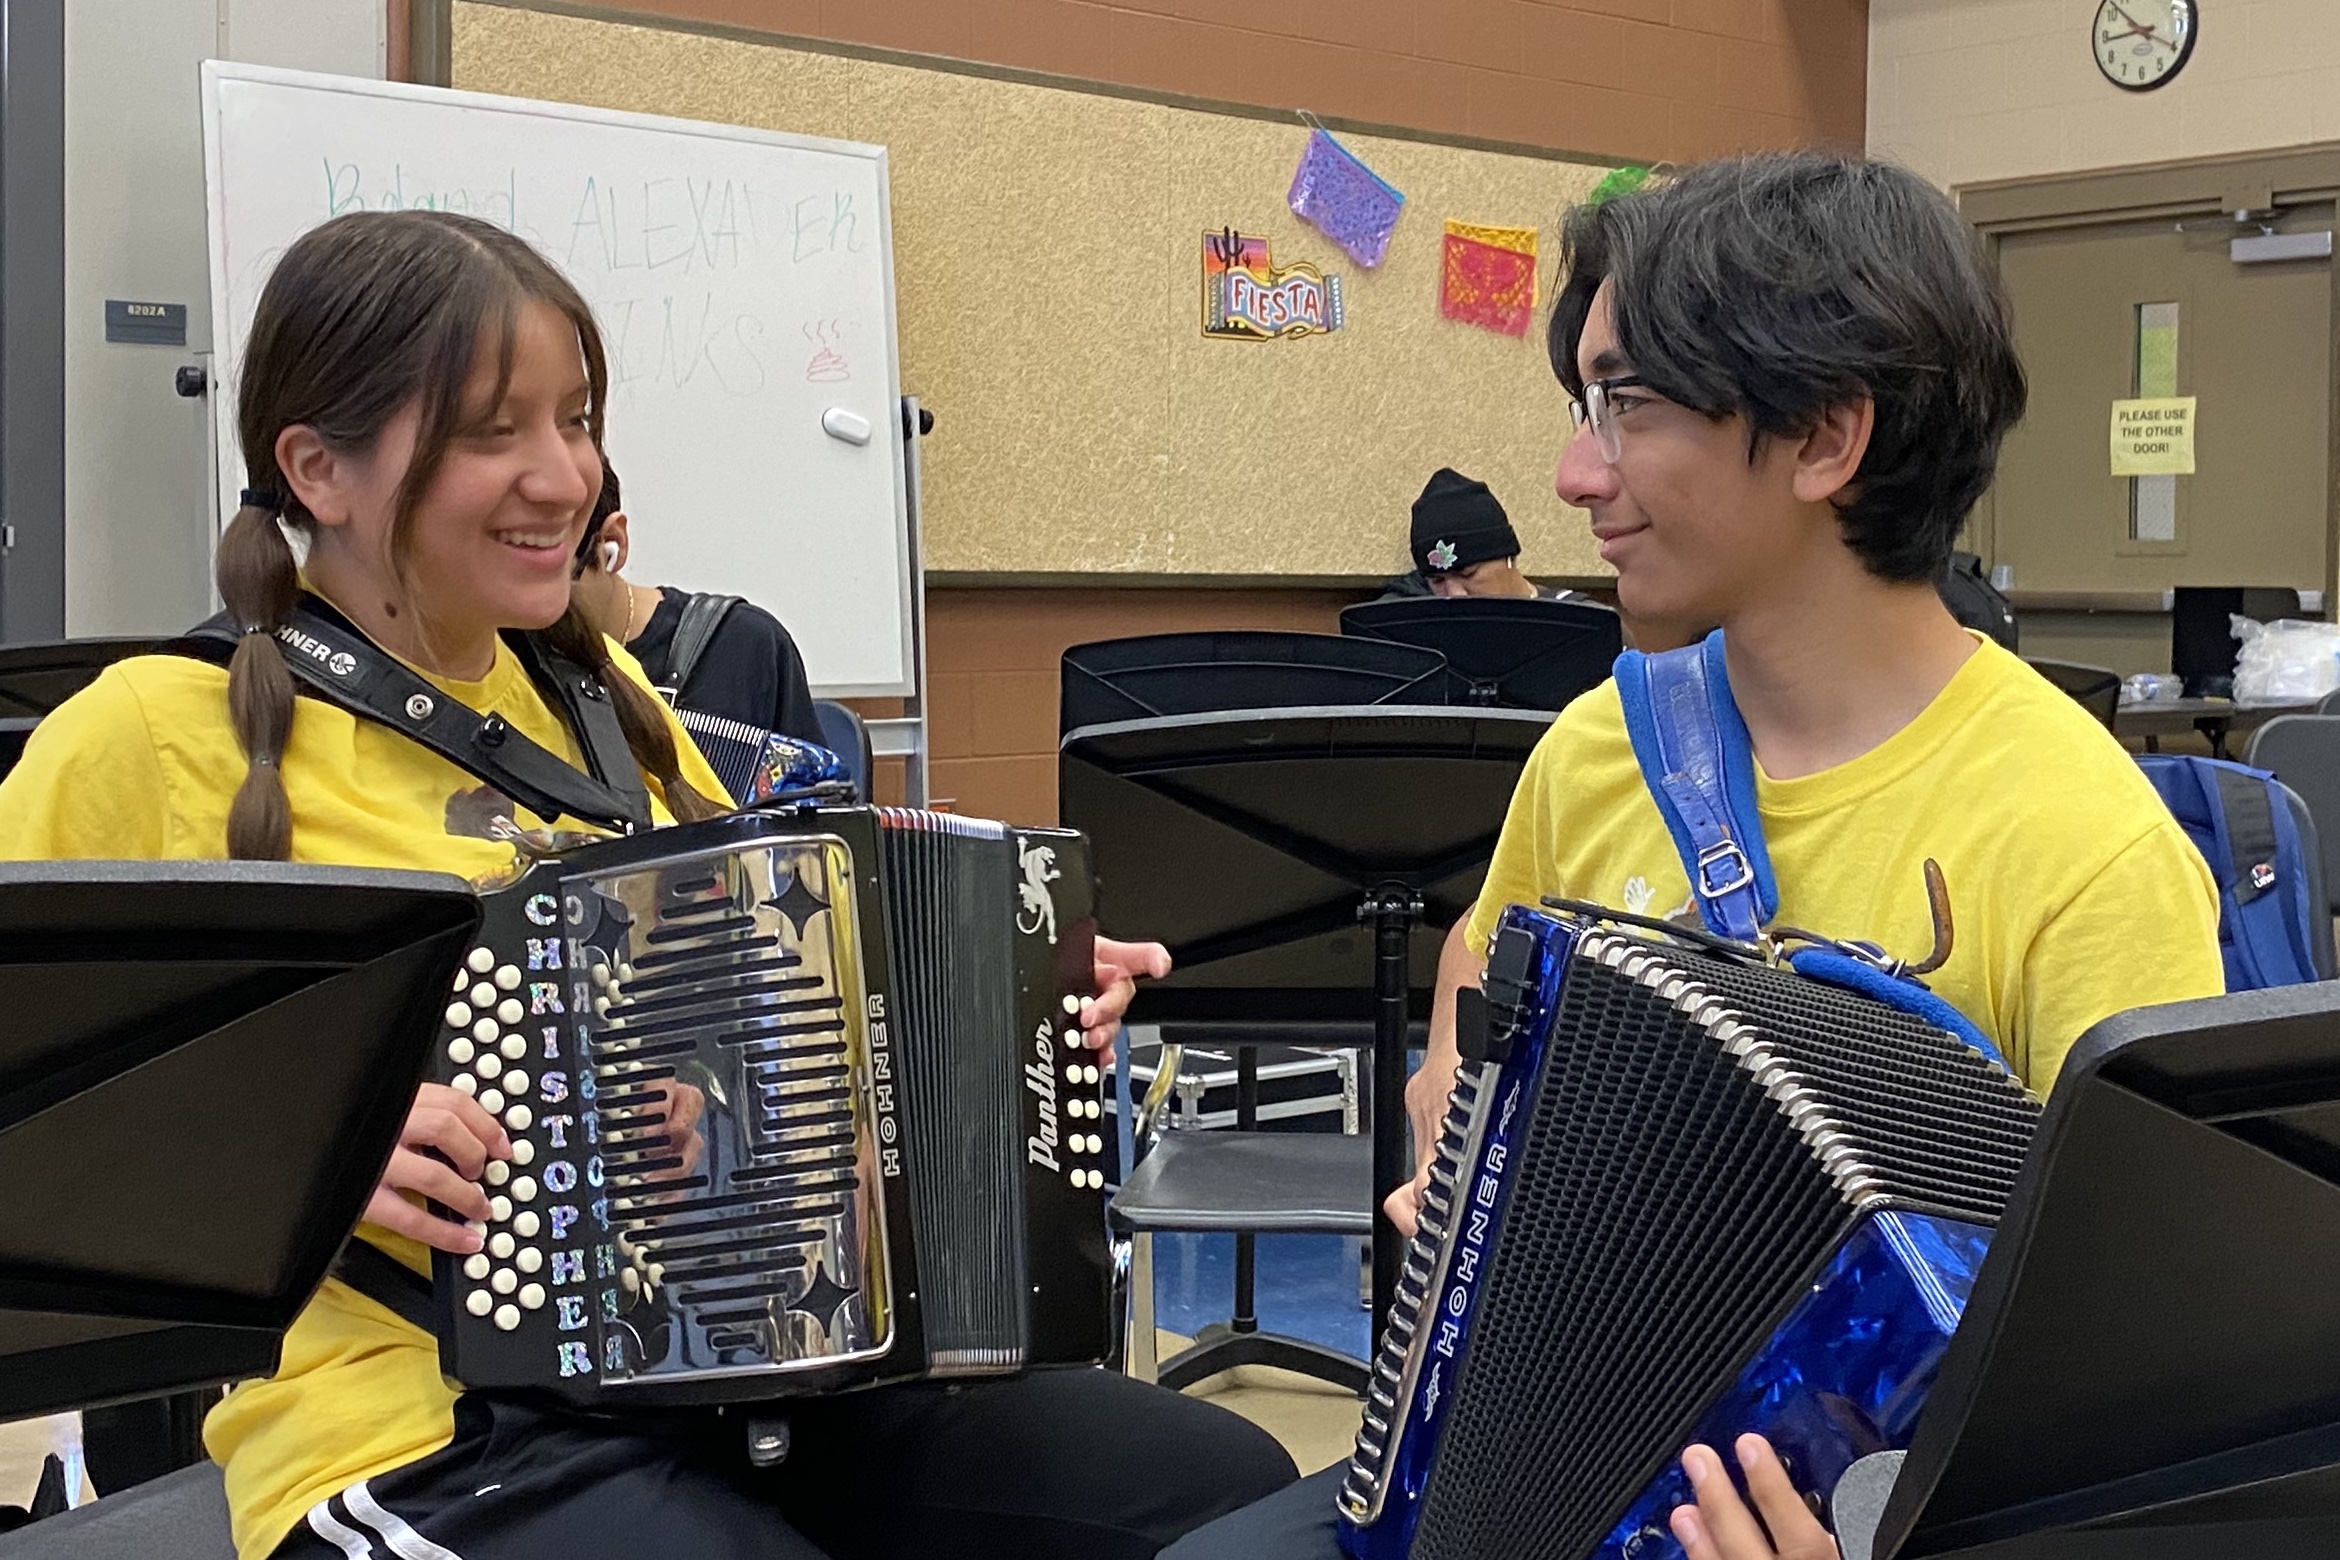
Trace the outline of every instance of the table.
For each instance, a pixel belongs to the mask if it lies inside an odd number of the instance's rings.
[[[2120,705],[2116,712],[2114,730],[2119,737],[2143,737],[2148,752],[2158,751],[2158,737],[2196,730],[2208,738],[2214,757],[2228,758],[2227,739],[2231,733],[2250,730],[2280,715],[2315,713],[2320,700],[2240,703],[2225,699],[2188,697],[2178,699]]]

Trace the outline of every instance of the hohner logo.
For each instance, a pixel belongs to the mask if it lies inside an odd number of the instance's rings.
[[[1046,1167],[1053,1172],[1061,1169],[1055,1153],[1059,1140],[1058,1111],[1058,1086],[1054,1068],[1053,1023],[1045,1020],[1035,1033],[1035,1060],[1026,1062],[1023,1081],[1038,1103],[1039,1131],[1027,1137],[1027,1157],[1029,1163]]]
[[[282,644],[306,656],[325,668],[334,676],[346,678],[356,669],[356,658],[347,652],[335,652],[328,645],[296,627],[288,625],[277,630],[277,636]]]

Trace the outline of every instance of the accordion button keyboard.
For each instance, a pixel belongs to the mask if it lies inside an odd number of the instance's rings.
[[[508,1232],[498,1231],[489,1238],[487,1253],[496,1260],[508,1260],[515,1254],[516,1244],[514,1237]]]
[[[531,1283],[522,1287],[517,1297],[522,1308],[531,1311],[541,1309],[546,1301],[546,1291],[541,1284]]]
[[[482,1088],[478,1098],[480,1103],[491,1115],[502,1113],[505,1103],[504,1098],[498,1089],[492,1087]]]
[[[466,1036],[459,1034],[448,1042],[448,1057],[456,1066],[466,1066],[473,1060],[475,1053],[473,1042]]]
[[[470,972],[483,975],[492,969],[496,961],[493,951],[482,945],[470,950],[466,962]]]
[[[459,1000],[450,1004],[445,1011],[445,1022],[450,1029],[461,1030],[468,1028],[473,1020],[472,1009],[465,1003]]]
[[[521,972],[517,965],[507,963],[496,969],[494,976],[494,985],[508,992],[518,989],[521,981]]]
[[[524,1167],[533,1163],[536,1152],[533,1142],[524,1139],[513,1142],[512,1163]]]
[[[450,1086],[467,1095],[476,1095],[478,1087],[477,1079],[468,1071],[457,1075]]]
[[[510,1268],[499,1268],[494,1271],[489,1281],[491,1290],[500,1295],[511,1295],[518,1286],[517,1276]]]
[[[539,1233],[540,1223],[538,1215],[534,1211],[523,1210],[516,1215],[513,1221],[514,1232],[522,1239],[533,1239]]]
[[[495,1014],[499,1022],[507,1026],[517,1026],[525,1016],[525,1008],[517,998],[506,997],[497,1006]]]
[[[538,1248],[531,1246],[519,1250],[516,1261],[517,1269],[524,1274],[534,1274],[543,1268],[545,1259],[543,1252]]]
[[[465,1276],[474,1281],[484,1281],[490,1273],[492,1265],[489,1258],[483,1253],[475,1253],[466,1259],[463,1268]]]
[[[506,1304],[497,1308],[494,1314],[494,1325],[500,1330],[509,1332],[517,1329],[520,1323],[520,1312],[516,1305]]]
[[[514,1104],[504,1114],[505,1124],[511,1131],[522,1132],[527,1131],[533,1121],[533,1114],[525,1104]]]
[[[486,1317],[493,1308],[494,1302],[492,1295],[486,1289],[475,1289],[466,1296],[465,1308],[473,1317]]]

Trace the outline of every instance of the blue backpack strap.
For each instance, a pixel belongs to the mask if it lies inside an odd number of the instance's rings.
[[[1730,692],[1720,629],[1700,644],[1654,654],[1625,651],[1614,667],[1629,738],[1646,784],[1677,846],[1703,920],[1716,935],[1751,944],[1777,912],[1778,894],[1760,823],[1751,741]]]
[[[2238,765],[2219,765],[2207,769],[2205,778],[2217,804],[2210,811],[2220,854],[2221,886],[2235,918],[2232,943],[2241,975],[2252,990],[2316,980],[2312,957],[2301,941],[2303,919],[2296,904],[2304,890],[2303,845],[2288,806],[2271,785],[2272,775]]]

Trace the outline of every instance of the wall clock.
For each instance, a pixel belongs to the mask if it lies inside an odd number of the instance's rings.
[[[2092,53],[2100,73],[2116,86],[2135,92],[2161,87],[2176,76],[2190,57],[2198,32],[2197,0],[2101,0],[2091,30]]]

